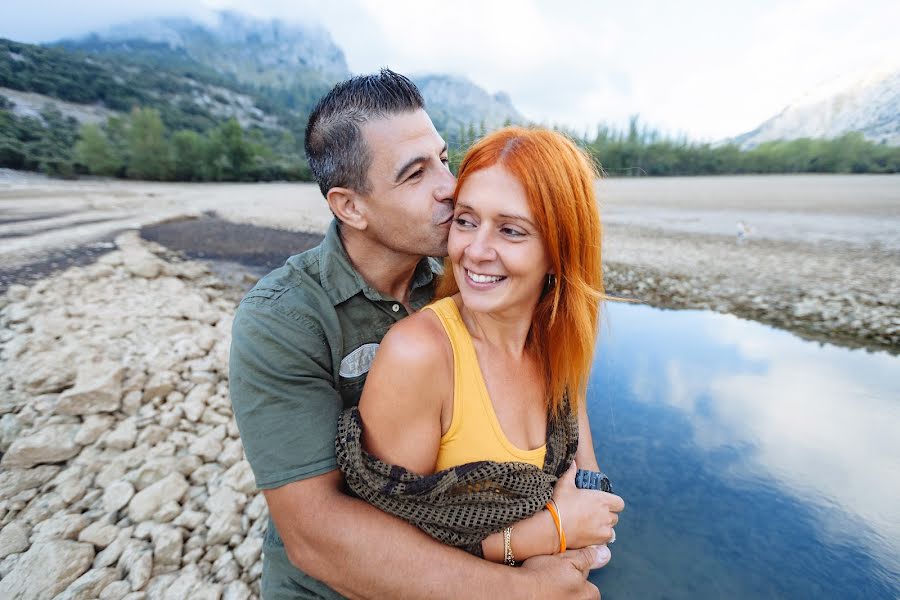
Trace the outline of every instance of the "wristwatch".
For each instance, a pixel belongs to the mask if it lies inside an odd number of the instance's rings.
[[[576,473],[575,482],[577,488],[597,490],[609,493],[613,493],[610,480],[604,473],[590,470],[578,469]]]

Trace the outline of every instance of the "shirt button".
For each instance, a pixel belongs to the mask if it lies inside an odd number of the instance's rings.
[[[394,303],[392,307],[393,312],[399,312],[400,308],[399,304]]]

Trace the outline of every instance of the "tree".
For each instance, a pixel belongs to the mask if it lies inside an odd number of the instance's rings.
[[[129,157],[127,173],[130,178],[153,180],[165,180],[170,178],[172,174],[172,164],[171,149],[168,142],[165,138],[165,130],[159,112],[153,109],[138,109],[132,111],[127,134]]]
[[[199,181],[204,179],[205,171],[205,160],[206,144],[204,138],[195,132],[188,130],[180,130],[172,137],[172,144],[174,156],[174,178],[180,181]]]
[[[120,165],[119,160],[114,156],[112,147],[103,131],[95,124],[84,124],[80,131],[80,138],[75,147],[75,159],[87,168],[90,173],[98,175],[109,176],[115,175]]]

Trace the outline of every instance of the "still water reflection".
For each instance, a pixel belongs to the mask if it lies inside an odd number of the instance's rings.
[[[598,458],[627,504],[618,532],[611,565],[591,575],[606,600],[667,598],[900,598],[900,357],[808,342],[782,331],[730,316],[698,311],[664,311],[636,305],[609,304],[588,392],[591,423]]]

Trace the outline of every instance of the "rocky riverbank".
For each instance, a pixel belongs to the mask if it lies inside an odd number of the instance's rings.
[[[74,267],[29,286],[13,285],[1,299],[0,344],[3,367],[0,377],[0,524],[0,598],[196,599],[209,598],[245,599],[258,596],[262,541],[267,515],[264,499],[256,490],[231,413],[227,387],[227,367],[231,320],[237,298],[200,262],[161,259],[164,248],[142,241],[134,231],[116,238],[118,248],[87,267]]]
[[[897,250],[837,243],[813,243],[783,240],[751,239],[739,244],[734,239],[723,236],[692,234],[618,225],[607,228],[604,246],[605,279],[608,293],[663,308],[713,310],[755,320],[788,330],[808,339],[895,353],[900,352],[900,254]]]

